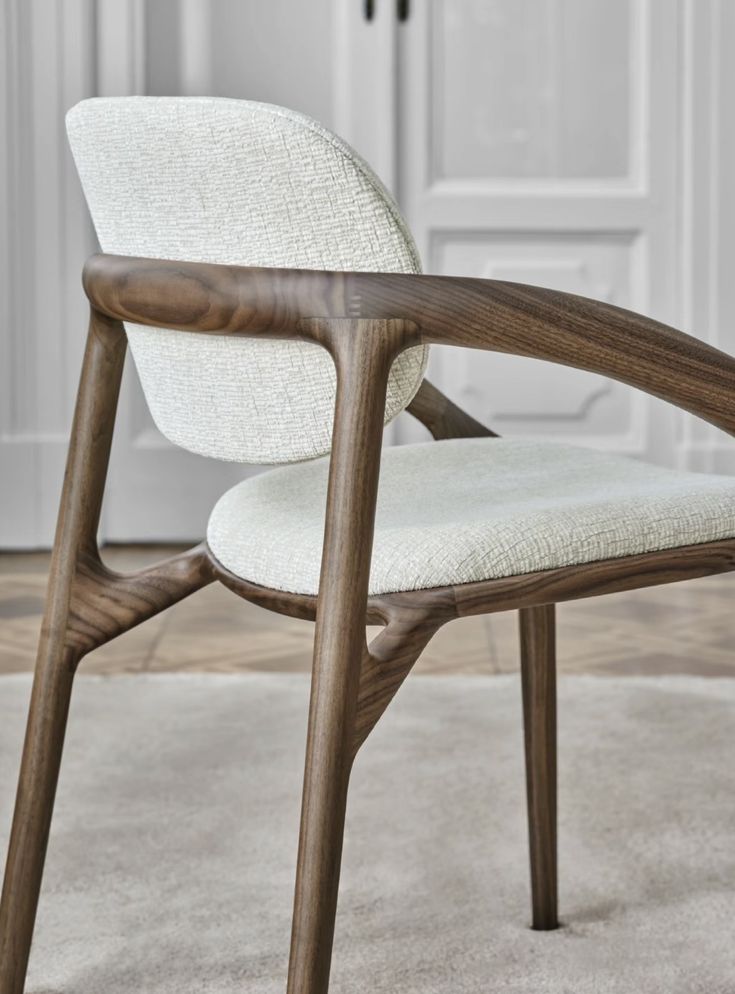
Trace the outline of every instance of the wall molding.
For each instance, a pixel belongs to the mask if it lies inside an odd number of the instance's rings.
[[[735,17],[731,6],[719,0],[685,0],[681,82],[683,111],[681,138],[681,327],[729,353],[735,352],[735,305],[721,277],[728,270],[735,244],[729,242],[732,224],[727,223],[735,211],[735,191],[724,159],[727,151],[723,142],[730,131],[729,94],[735,81],[735,74],[730,67],[729,38],[735,27]],[[677,460],[679,467],[706,472],[735,473],[735,445],[714,428],[691,416],[681,414]]]
[[[52,540],[86,321],[86,310],[79,280],[80,267],[93,243],[67,146],[63,124],[64,110],[91,92],[94,84],[93,39],[94,11],[92,0],[8,0],[3,4],[0,55],[6,73],[2,128],[6,140],[0,148],[0,196],[7,223],[2,226],[0,256],[3,333],[0,369],[0,476],[3,480],[0,548],[47,546]]]

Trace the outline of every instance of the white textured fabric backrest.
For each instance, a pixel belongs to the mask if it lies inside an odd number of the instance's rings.
[[[416,273],[421,269],[415,246],[397,207],[370,168],[340,139],[304,115],[266,104],[220,98],[128,97],[85,100],[67,114],[68,136],[102,250],[114,254],[271,267]],[[334,366],[328,354],[316,345],[277,341],[254,341],[127,325],[130,346],[154,421],[163,434],[186,449],[223,459],[254,463],[288,462],[315,457],[330,450],[335,386]],[[395,361],[389,385],[386,422],[396,416],[410,401],[422,379],[427,350],[419,348],[404,353]]]

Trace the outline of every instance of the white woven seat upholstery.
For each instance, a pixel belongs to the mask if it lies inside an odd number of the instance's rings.
[[[390,448],[383,453],[370,586],[371,594],[418,589],[483,580],[735,537],[735,478],[671,471],[635,460],[568,445],[526,440],[484,438],[453,440]],[[295,593],[316,594],[318,590],[328,468],[327,458],[272,470],[238,484],[218,500],[208,523],[208,541],[213,554],[231,573],[259,585]]]

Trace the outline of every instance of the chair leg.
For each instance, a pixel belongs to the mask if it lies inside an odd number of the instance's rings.
[[[0,908],[0,994],[22,994],[24,986],[56,788],[74,673],[81,654],[77,634],[71,630],[73,590],[81,554],[96,551],[96,537],[125,353],[125,339],[121,324],[92,313],[71,435],[46,602]]]
[[[61,757],[74,671],[64,649],[65,631],[52,633],[44,639],[40,647],[28,721],[0,908],[0,994],[22,994],[24,985],[40,889]]]
[[[312,693],[306,760],[288,982],[288,994],[324,994],[328,991],[341,862],[345,816],[354,734],[354,709],[349,700],[315,689]]]
[[[387,382],[396,342],[402,341],[405,330],[401,322],[356,320],[335,321],[327,330],[332,337],[332,352],[338,374],[322,562],[315,631],[314,658],[288,985],[288,994],[327,994],[333,941],[348,785],[355,749],[361,671],[369,656],[365,633],[365,622]]]
[[[533,919],[532,927],[537,930],[550,930],[558,928],[557,844],[556,687],[555,660],[555,605],[543,605],[519,610],[528,816]]]

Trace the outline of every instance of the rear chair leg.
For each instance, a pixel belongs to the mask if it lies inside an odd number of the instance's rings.
[[[552,930],[558,926],[556,705],[555,642],[555,609],[553,604],[519,610],[527,793],[533,919],[532,927],[537,930]]]
[[[55,794],[74,672],[80,656],[70,624],[70,605],[79,557],[96,550],[96,536],[125,352],[125,337],[121,325],[93,312],[88,338],[73,424],[36,669],[0,908],[0,994],[19,994],[23,992]]]
[[[32,938],[61,758],[75,665],[64,648],[64,630],[43,637],[38,656],[18,787],[14,818],[0,908],[0,994],[22,994]]]

